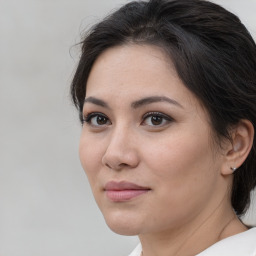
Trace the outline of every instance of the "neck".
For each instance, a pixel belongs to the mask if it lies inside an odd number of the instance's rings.
[[[185,223],[178,228],[174,228],[151,234],[143,234],[139,236],[140,238],[143,250],[143,256],[175,256],[191,256],[199,253],[215,243],[229,236],[245,231],[246,227],[242,224],[235,214],[231,207],[222,208],[220,204],[217,208],[200,214],[192,222]],[[224,202],[220,203],[225,205]]]

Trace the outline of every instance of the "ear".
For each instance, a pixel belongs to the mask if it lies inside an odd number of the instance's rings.
[[[254,128],[252,124],[249,120],[240,120],[238,124],[236,126],[232,127],[231,134],[232,142],[228,143],[227,147],[225,149],[225,167],[224,165],[221,171],[222,175],[227,175],[231,174],[243,164],[249,154],[253,144],[254,134]]]

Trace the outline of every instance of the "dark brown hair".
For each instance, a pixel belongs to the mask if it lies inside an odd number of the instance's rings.
[[[248,119],[255,127],[256,121],[256,45],[249,33],[238,17],[216,4],[201,0],[151,0],[149,1],[135,1],[127,4],[94,26],[85,37],[82,43],[82,54],[71,87],[71,93],[74,104],[78,109],[82,121],[82,112],[86,90],[86,83],[93,64],[99,55],[108,48],[128,43],[156,45],[162,48],[170,57],[180,78],[188,89],[200,100],[209,114],[214,132],[220,138],[230,138],[228,130],[231,126],[236,124],[242,119]],[[250,193],[256,185],[256,139],[254,138],[253,147],[245,162],[234,174],[232,193],[232,205],[238,215],[242,215],[246,210],[250,202]]]

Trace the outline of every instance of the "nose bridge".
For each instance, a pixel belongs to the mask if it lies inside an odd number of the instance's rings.
[[[123,123],[119,123],[113,128],[109,137],[109,143],[103,156],[102,160],[103,164],[113,169],[117,170],[123,168],[124,166],[129,167],[136,167],[138,163],[138,157],[136,145],[136,138],[135,140],[136,135],[134,130],[128,125]]]

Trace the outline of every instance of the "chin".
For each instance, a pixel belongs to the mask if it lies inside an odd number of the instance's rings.
[[[130,236],[134,236],[139,234],[140,232],[140,226],[138,222],[138,219],[137,221],[133,218],[130,215],[130,217],[125,214],[119,213],[121,214],[112,214],[111,216],[107,215],[108,216],[104,215],[104,217],[105,221],[109,228],[114,232],[120,235]]]
[[[108,226],[114,233],[125,236],[134,236],[139,235],[140,231],[139,233],[137,229],[131,227],[131,225],[119,225],[118,223],[112,224],[114,223],[107,223]]]

